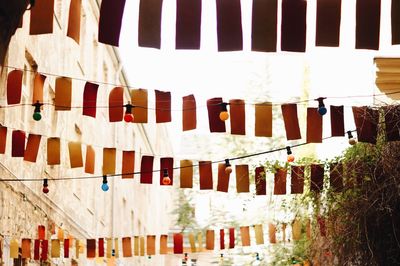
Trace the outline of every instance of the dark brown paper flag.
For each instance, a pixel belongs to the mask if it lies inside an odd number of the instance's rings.
[[[278,0],[253,0],[252,11],[252,51],[269,52],[276,52],[277,40],[277,11],[278,9],[277,4]]]
[[[54,4],[54,0],[42,0],[38,1],[35,1],[35,4],[31,10],[30,19],[30,34],[32,35],[52,33],[53,31],[53,26]]]
[[[102,0],[100,10],[99,25],[99,29],[98,36],[99,42],[115,46],[119,46],[119,40],[123,15],[124,11],[125,4],[125,0]]]
[[[98,257],[102,258],[102,256],[103,258],[105,254],[104,245],[104,238],[99,238],[98,241]]]
[[[25,145],[25,132],[20,130],[13,130],[12,135],[12,152],[11,150],[12,157],[24,157]]]
[[[209,250],[214,250],[215,234],[214,230],[207,230],[206,233],[206,249]]]
[[[116,168],[116,149],[114,148],[103,148],[103,157],[102,174],[105,175],[111,174],[115,174]]]
[[[250,237],[249,226],[244,226],[240,227],[240,232],[241,236],[242,246],[250,246]]]
[[[221,111],[222,111],[222,98],[214,98],[207,100],[207,106],[208,112],[209,124],[210,132],[226,132],[225,123],[225,122],[221,120],[219,116]]]
[[[185,0],[177,0],[176,23],[176,49],[200,49],[201,23],[202,4],[201,0],[193,0],[189,1]]]
[[[231,134],[238,135],[245,135],[246,133],[245,112],[245,104],[244,100],[243,100],[237,99],[239,100],[230,100],[230,116],[231,130]]]
[[[274,175],[274,195],[285,195],[286,193],[286,184],[287,170],[282,168],[278,169],[276,169],[276,173]]]
[[[6,149],[7,135],[7,127],[4,127],[0,125],[0,154],[4,154]]]
[[[32,97],[32,104],[36,103],[37,102],[43,103],[43,89],[46,78],[47,77],[41,74],[37,73],[35,74],[34,83]]]
[[[156,236],[154,235],[147,235],[147,252],[146,252],[148,256],[155,255],[156,253],[155,246]]]
[[[212,166],[212,162],[210,161],[200,161],[199,163],[199,167],[200,185],[200,189],[203,190],[212,190],[213,188]]]
[[[386,140],[389,141],[399,141],[400,139],[400,126],[399,122],[400,112],[400,107],[398,106],[390,106],[383,108],[384,112],[385,125],[386,135]]]
[[[100,85],[94,83],[86,82],[84,89],[83,98],[83,115],[86,116],[96,117],[96,106],[98,87]]]
[[[256,167],[255,170],[255,179],[256,191],[256,195],[266,195],[266,175],[264,167]]]
[[[56,79],[55,92],[55,110],[60,111],[67,111],[71,110],[72,92],[72,80],[69,78],[63,77],[59,77]]]
[[[160,158],[160,170],[161,168],[160,175],[160,185],[164,185],[163,182],[163,175],[164,169],[167,169],[168,173],[168,175],[171,181],[169,185],[172,186],[173,184],[173,171],[174,163],[173,158],[170,157]]]
[[[170,92],[166,92],[155,90],[156,108],[155,113],[156,111],[156,123],[160,123],[171,122],[171,94]]]
[[[122,160],[122,178],[134,178],[134,174],[135,162],[135,151],[123,151]]]
[[[281,104],[282,113],[284,121],[286,133],[287,140],[294,140],[301,139],[301,136],[299,124],[297,112],[297,105],[295,104],[283,104],[282,106]]]
[[[379,50],[380,21],[381,5],[381,0],[357,0],[356,3],[356,49],[368,49]]]
[[[249,192],[249,170],[248,165],[236,165],[235,168],[236,177],[236,181],[237,193],[244,193]]]
[[[160,49],[161,45],[161,24],[162,10],[162,6],[163,0],[141,0],[139,7],[139,28],[138,32],[139,36],[138,40],[139,46],[146,47],[156,48]]]
[[[131,237],[123,237],[122,240],[122,249],[123,257],[132,257],[132,250]]]
[[[363,142],[371,143],[372,144],[376,144],[376,142],[378,131],[378,127],[377,127],[379,120],[379,115],[378,110],[373,109],[369,107],[352,107],[353,113],[354,118],[357,131],[357,135],[358,141]]]
[[[341,12],[341,4],[342,0],[317,0],[317,8],[316,31],[316,46],[322,46],[339,47],[340,32]]]
[[[334,163],[330,164],[330,186],[333,192],[339,192],[343,191],[344,186],[343,183],[343,165],[340,163]]]
[[[39,148],[40,145],[41,135],[29,134],[26,147],[24,154],[24,160],[27,161],[32,162],[36,162]]]
[[[134,123],[147,123],[148,121],[148,91],[145,89],[134,89],[136,90],[131,90],[131,94],[132,104],[135,106],[132,111],[133,111],[134,119]]]
[[[112,122],[117,122],[122,121],[124,112],[123,107],[124,102],[123,97],[123,88],[121,87],[116,87],[110,92],[109,97],[109,121]]]
[[[70,165],[72,169],[73,168],[83,167],[82,151],[81,144],[80,142],[69,142],[68,145],[70,161]]]
[[[19,104],[21,101],[22,85],[23,71],[19,70],[13,70],[8,74],[7,81],[7,104],[10,105],[15,104]]]
[[[272,137],[273,120],[272,115],[272,104],[270,103],[260,103],[255,105],[255,136],[262,137]]]
[[[241,7],[240,0],[216,0],[217,14],[217,24],[218,46],[218,51],[233,51],[242,50],[243,48],[242,24],[241,17]]]
[[[39,260],[40,258],[40,241],[39,239],[35,239],[34,242],[34,257],[33,255],[34,260]]]
[[[31,258],[31,239],[22,239],[21,248],[21,256],[24,260],[25,259]]]
[[[95,258],[96,256],[96,239],[87,239],[86,247],[87,251],[87,258]]]
[[[78,45],[80,41],[80,33],[81,13],[81,1],[83,0],[71,0],[69,11],[68,25],[67,36],[71,38],[76,41]]]
[[[186,131],[196,129],[197,125],[196,110],[196,103],[195,98],[193,95],[183,96],[182,113],[182,127],[183,131]],[[187,2],[189,1],[185,1],[183,2]]]
[[[152,184],[153,174],[153,163],[154,157],[152,156],[142,156],[141,162],[140,179],[140,183],[145,184]]]
[[[92,146],[88,145],[86,149],[85,169],[85,173],[94,174],[95,170],[95,152]]]
[[[318,108],[307,108],[307,131],[306,133],[307,143],[322,143],[322,117],[318,112]]]
[[[301,52],[305,52],[306,48],[306,19],[307,1],[301,0],[282,0],[282,13],[281,36],[281,50],[284,51]]]
[[[47,164],[50,165],[59,165],[60,163],[60,139],[58,138],[48,138],[47,141]]]
[[[226,169],[225,163],[219,163],[218,166],[218,178],[217,191],[224,192],[228,192],[229,186],[229,179],[230,175],[225,172],[225,167]]]
[[[332,106],[331,104],[330,109],[331,129],[331,134],[333,137],[338,136],[343,136],[345,135],[344,122],[344,107],[342,106]]]
[[[391,7],[391,25],[392,41],[392,45],[399,44],[400,44],[400,0],[392,0]]]
[[[181,160],[180,163],[180,188],[193,188],[193,162],[190,160]]]
[[[302,194],[304,190],[304,166],[298,166],[292,165],[291,168],[291,194]]]
[[[311,167],[311,185],[310,190],[317,193],[321,192],[322,188],[323,188],[324,172],[324,165],[314,164],[312,164]]]

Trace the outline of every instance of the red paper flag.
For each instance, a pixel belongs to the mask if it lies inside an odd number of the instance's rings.
[[[343,136],[345,135],[344,122],[344,110],[343,106],[332,106],[331,104],[330,109],[331,129],[331,135],[334,136]]]
[[[164,185],[163,182],[164,169],[167,169],[169,178],[171,180],[169,185],[172,186],[173,184],[173,167],[174,165],[173,158],[161,158],[160,161],[160,185]]]
[[[64,240],[64,258],[69,258],[69,249],[70,245],[69,244],[70,240],[67,238],[65,239]]]
[[[287,173],[286,169],[282,169],[284,168],[280,169],[277,169],[277,170],[274,176],[274,195],[285,195],[286,193],[286,181]]]
[[[224,229],[220,229],[220,249],[223,250],[225,249],[225,234]]]
[[[218,46],[218,51],[234,51],[243,49],[242,25],[241,16],[241,7],[240,0],[216,0],[217,12],[217,24]]]
[[[263,167],[258,167],[256,168],[255,169],[255,175],[256,191],[256,195],[266,195],[266,179],[265,168]]]
[[[278,0],[253,0],[252,11],[252,51],[271,52],[276,52],[277,40],[277,12],[278,8],[277,4]]]
[[[307,108],[307,131],[306,133],[307,143],[322,143],[322,117],[318,112],[318,108]]]
[[[380,21],[381,5],[381,0],[357,0],[356,5],[356,49],[368,49],[379,50]]]
[[[225,172],[226,167],[225,163],[222,163],[218,164],[218,178],[217,191],[224,192],[228,192],[229,186],[229,179],[230,175]]]
[[[24,157],[25,145],[25,132],[20,130],[13,130],[12,135],[12,157]]]
[[[86,116],[96,117],[96,104],[97,98],[98,84],[94,84],[89,82],[86,82],[83,95],[83,115]]]
[[[138,39],[139,46],[156,48],[160,49],[161,45],[161,26],[162,6],[163,0],[141,0],[139,7],[139,41]]]
[[[42,261],[46,261],[48,257],[48,240],[42,240],[41,243],[41,250],[42,250],[40,258]]]
[[[34,260],[39,260],[40,258],[40,241],[39,239],[35,239],[34,242]]]
[[[230,100],[230,114],[231,130],[231,134],[240,135],[245,135],[246,133],[245,112],[245,104],[244,100]]]
[[[306,48],[306,21],[307,1],[301,0],[282,0],[282,13],[281,36],[281,50],[284,51],[301,52],[305,52]]]
[[[19,104],[21,101],[22,85],[23,71],[19,70],[13,70],[8,74],[7,81],[7,104],[10,105],[15,104]]]
[[[317,193],[321,192],[322,188],[323,188],[324,170],[324,165],[314,164],[312,164],[311,167],[311,186],[310,190],[315,192]]]
[[[122,162],[122,178],[134,178],[134,174],[135,160],[135,152],[133,151],[123,151]]]
[[[41,225],[39,225],[38,228],[38,239],[40,240],[44,240],[45,238],[45,226]]]
[[[166,92],[155,90],[156,106],[156,123],[160,123],[171,122],[171,94],[170,92]]]
[[[200,49],[201,23],[201,19],[202,5],[201,0],[193,0],[189,1],[185,0],[177,0],[176,23],[176,49]]]
[[[123,117],[124,110],[123,109],[124,102],[123,101],[123,88],[121,87],[116,87],[110,92],[109,97],[109,121],[112,122],[117,122],[122,121]]]
[[[175,233],[173,236],[173,241],[174,245],[173,250],[174,250],[174,254],[182,254],[183,252],[183,235],[180,233]]]
[[[233,249],[235,246],[235,229],[233,228],[229,228],[229,249]]]
[[[222,110],[222,98],[213,98],[208,100],[207,101],[207,107],[208,111],[209,123],[210,132],[226,132],[225,123],[225,122],[220,119],[219,115]]]
[[[121,28],[123,14],[125,5],[125,0],[102,0],[100,9],[99,28],[98,36],[99,42],[115,46],[119,46],[119,40]]]
[[[104,251],[104,238],[99,238],[98,243],[98,257],[104,257],[105,252]]]
[[[301,139],[301,136],[299,124],[297,112],[297,105],[295,104],[283,104],[282,106],[281,104],[282,113],[284,121],[287,139],[288,140],[294,140]]]
[[[203,190],[213,189],[212,167],[212,162],[210,161],[200,161],[199,164],[200,185],[200,189]]]
[[[296,166],[292,165],[291,168],[291,194],[302,194],[304,189],[304,166]]]
[[[182,127],[183,131],[191,130],[196,129],[197,124],[196,113],[196,103],[195,98],[193,95],[183,96],[182,117]],[[187,2],[189,1],[185,1],[183,2]]]
[[[379,114],[378,110],[373,109],[369,107],[352,107],[357,133],[358,141],[363,142],[371,143],[372,144],[376,144],[376,142],[378,131]]]
[[[317,3],[316,40],[316,46],[325,46],[338,47],[339,45],[340,30],[341,14],[341,0],[318,0]]]
[[[7,135],[7,128],[0,125],[0,154],[4,154],[6,149]]]
[[[392,32],[391,30],[392,36],[392,43],[393,45],[398,44],[400,44],[400,0],[392,0],[391,9],[391,20]]]
[[[152,156],[142,156],[141,164],[141,168],[140,173],[141,171],[140,183],[145,184],[152,184],[153,172],[153,163],[154,157]]]

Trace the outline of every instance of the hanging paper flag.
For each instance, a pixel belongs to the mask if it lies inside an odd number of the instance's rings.
[[[196,129],[197,124],[196,111],[196,101],[194,95],[183,96],[182,113],[182,130],[185,131]],[[182,1],[186,3],[192,3],[189,1]]]
[[[134,119],[134,123],[147,123],[148,121],[148,91],[145,89],[134,89],[136,90],[131,90],[131,96],[133,107],[134,105],[133,111]]]
[[[6,149],[7,135],[7,127],[6,127],[0,125],[0,154],[4,154]]]
[[[48,240],[42,240],[41,243],[41,251],[40,260],[46,261],[48,258]]]
[[[278,0],[253,0],[252,9],[252,51],[269,52],[276,52],[277,36],[277,11],[278,9],[277,4]]]
[[[80,142],[69,142],[68,145],[70,161],[70,165],[72,169],[73,168],[83,167],[82,151]]]
[[[256,191],[256,195],[266,195],[266,177],[265,168],[263,167],[256,167],[255,170],[255,179]]]
[[[81,241],[77,240],[75,242],[75,254],[76,258],[79,258],[80,254],[80,246],[81,248],[80,243],[80,242]]]
[[[114,174],[115,174],[116,168],[116,149],[114,148],[103,148],[103,162],[102,171],[103,175]]]
[[[235,246],[235,228],[229,228],[229,249],[233,249]]]
[[[291,194],[302,194],[304,190],[304,166],[298,166],[292,165],[291,168]]]
[[[64,232],[62,228],[59,228],[57,232],[57,237],[59,240],[63,240],[64,238]]]
[[[243,50],[242,22],[241,15],[241,7],[240,0],[216,0],[217,14],[217,23],[218,45],[218,51],[232,51]]]
[[[281,50],[284,51],[301,52],[305,52],[306,48],[306,21],[307,1],[301,0],[282,0],[282,10],[281,39]]]
[[[123,237],[122,240],[122,249],[123,257],[132,257],[132,249],[131,238],[129,237]]]
[[[268,102],[266,103],[260,103],[255,105],[255,136],[260,137],[272,137],[272,126],[273,128],[272,119],[272,104]]]
[[[119,46],[119,40],[121,28],[123,14],[125,5],[125,0],[102,0],[100,9],[99,26],[98,38],[99,42],[115,46]]]
[[[363,142],[371,143],[372,144],[376,144],[378,129],[379,115],[378,110],[375,110],[369,107],[363,106],[365,107],[352,107],[353,113],[354,118],[357,131],[357,135],[358,141]]]
[[[220,229],[220,250],[224,250],[225,248],[225,234],[224,229]]]
[[[297,105],[295,104],[283,104],[282,106],[281,104],[282,113],[284,121],[286,133],[287,140],[294,140],[301,139],[301,136],[299,124],[297,112]]]
[[[368,49],[379,50],[380,21],[381,5],[381,0],[357,0],[356,3],[356,49]]]
[[[256,245],[263,245],[264,243],[264,238],[263,227],[260,223],[259,225],[254,225],[255,235],[256,241]]]
[[[400,139],[400,126],[398,122],[399,121],[400,113],[400,107],[398,106],[393,106],[391,107],[385,107],[384,110],[385,127],[386,133],[386,140],[389,141],[399,141]]]
[[[324,170],[324,165],[316,164],[312,164],[311,167],[311,185],[310,190],[317,193],[321,192],[322,188],[323,188]]]
[[[139,8],[139,31],[138,29],[139,36],[138,40],[139,46],[146,47],[156,48],[160,49],[161,45],[161,24],[162,10],[162,6],[163,0],[141,0]]]
[[[168,254],[168,235],[161,235],[160,238],[160,254]]]
[[[213,185],[212,168],[212,162],[210,161],[201,161],[199,162],[199,166],[200,186],[200,190],[206,190],[213,189]]]
[[[53,137],[47,139],[47,164],[50,165],[59,165],[60,163],[60,139],[58,138]]]
[[[139,242],[139,236],[134,236],[134,256],[139,256],[140,253],[139,250],[140,247],[138,246],[140,245]]]
[[[302,227],[301,223],[299,219],[295,219],[292,225],[292,236],[293,240],[297,241],[300,240],[301,236],[301,227]]]
[[[13,130],[12,135],[12,157],[24,157],[25,145],[25,132],[20,130]]]
[[[307,133],[306,135],[307,143],[322,143],[322,117],[318,112],[318,108],[307,108]]]
[[[174,165],[173,158],[168,157],[164,158],[161,158],[160,161],[160,185],[168,185],[172,186],[173,184],[173,167]],[[167,169],[170,182],[169,184],[163,182],[164,173],[164,169]]]
[[[142,156],[141,164],[141,168],[140,173],[141,174],[140,179],[140,183],[145,184],[152,184],[153,172],[153,163],[154,157],[152,156]]]
[[[196,247],[195,238],[193,233],[190,233],[188,236],[190,245],[191,253],[196,253],[197,251]]]
[[[283,223],[282,226],[282,237],[284,244],[286,241],[286,223]]]
[[[392,41],[392,45],[400,44],[400,0],[392,0],[391,7],[391,25]]]
[[[250,246],[250,238],[249,227],[247,226],[242,226],[241,228],[240,226],[240,231],[242,244],[243,248],[245,246]]]
[[[96,117],[96,110],[97,94],[99,85],[94,83],[86,82],[84,89],[83,98],[83,115],[85,116]],[[72,0],[75,1],[81,1],[79,0]]]
[[[67,36],[73,39],[78,45],[80,41],[80,33],[81,13],[81,0],[71,0],[70,6],[69,9],[69,14],[68,23]]]
[[[244,193],[249,192],[249,170],[248,165],[236,165],[235,168],[236,177],[236,181],[237,193]]]
[[[54,4],[54,0],[43,0],[35,2],[31,10],[30,19],[30,35],[34,35],[52,33],[53,31],[53,26]]]
[[[276,173],[274,175],[274,195],[285,195],[286,193],[286,184],[287,170],[282,168],[278,168],[280,169],[276,169]]]
[[[155,109],[156,115],[156,123],[160,123],[171,122],[171,94],[170,92],[166,92],[155,90],[156,106],[156,111]]]
[[[38,228],[38,239],[40,240],[44,240],[45,238],[45,226],[41,225],[39,225]]]
[[[109,121],[112,122],[118,122],[122,121],[124,112],[123,107],[124,103],[123,96],[123,88],[121,87],[114,87],[116,88],[112,89],[109,95]]]
[[[134,178],[134,174],[135,160],[135,151],[123,151],[122,160],[122,178]]]
[[[344,188],[343,183],[343,165],[340,163],[334,163],[330,164],[330,186],[333,192],[341,192],[343,189]]]
[[[87,253],[87,258],[95,258],[96,256],[96,240],[94,239],[87,239],[86,247]]]
[[[43,103],[43,89],[46,76],[45,76],[38,73],[35,74],[33,90],[32,95],[32,104],[34,104],[38,102],[41,103]]]
[[[17,240],[16,239],[12,239],[10,242],[10,258],[12,258],[17,259],[19,255],[19,245]]]
[[[323,46],[338,47],[339,45],[340,34],[341,12],[341,0],[318,0],[317,3],[316,33],[316,46]]]
[[[106,238],[106,256],[107,258],[111,258],[112,256],[112,239],[110,238]]]
[[[114,257],[117,258],[119,257],[119,243],[118,238],[115,238],[114,241]]]
[[[223,104],[222,98],[213,98],[208,100],[207,101],[207,107],[208,111],[209,123],[210,132],[226,132],[225,123],[225,122],[220,119],[219,115],[222,110],[222,102]]]
[[[70,241],[67,237],[65,240],[64,238],[64,258],[69,258],[69,255]]]
[[[58,77],[56,80],[55,91],[55,110],[58,111],[67,111],[71,110],[72,92],[72,83],[71,78],[62,77]]]
[[[98,241],[98,257],[102,258],[102,256],[103,258],[105,254],[104,245],[104,238],[99,238]]]
[[[175,233],[173,236],[173,241],[174,245],[173,250],[174,250],[174,254],[182,254],[183,252],[183,235],[180,233]]]
[[[201,19],[202,5],[201,0],[194,0],[190,1],[182,0],[177,0],[176,23],[176,49],[200,49],[201,23]]]
[[[146,252],[148,256],[154,255],[156,254],[155,247],[156,236],[154,235],[148,235],[147,238],[147,252]]]
[[[203,251],[203,247],[202,234],[200,231],[197,235],[198,248],[198,252],[202,252]]]
[[[140,256],[145,256],[145,241],[144,237],[140,237]]]
[[[236,100],[230,100],[229,107],[230,105],[230,116],[231,130],[231,134],[238,135],[245,135],[246,133],[246,129],[245,131],[246,126],[245,119],[245,104],[244,100],[238,100],[240,99]]]
[[[41,135],[29,134],[26,147],[24,154],[24,160],[27,161],[32,162],[36,162],[41,138]]]
[[[34,242],[34,260],[39,260],[40,258],[40,241],[39,239],[35,239]]]
[[[181,160],[180,163],[180,188],[193,188],[193,164],[191,160]]]
[[[225,172],[226,167],[225,163],[221,163],[219,164],[218,165],[218,178],[217,191],[224,192],[228,192],[229,186],[229,179],[230,175],[229,174]]]
[[[276,238],[276,228],[274,224],[270,223],[269,224],[269,231],[268,229],[269,235],[269,241],[272,245],[273,244],[277,243]]]
[[[23,71],[19,70],[13,70],[8,74],[7,81],[7,104],[10,105],[15,104],[19,104],[21,101],[22,85]]]
[[[215,234],[214,230],[207,230],[206,233],[206,249],[209,250],[214,250]]]
[[[333,137],[336,136],[343,136],[345,135],[344,122],[344,110],[343,106],[332,106],[331,104],[330,109],[331,129],[331,134]]]
[[[31,240],[29,239],[22,239],[21,246],[21,256],[23,259],[27,259],[31,258]]]
[[[94,174],[95,168],[95,152],[92,146],[88,145],[87,144],[86,150],[85,167],[85,173]]]
[[[51,242],[51,257],[54,258],[59,258],[60,256],[60,241],[57,239],[52,239]]]

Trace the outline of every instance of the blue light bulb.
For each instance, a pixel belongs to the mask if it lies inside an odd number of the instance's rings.
[[[109,190],[109,187],[107,183],[103,183],[101,187],[101,189],[105,192]]]
[[[326,114],[327,112],[327,108],[324,106],[322,106],[318,108],[318,113],[322,116]]]

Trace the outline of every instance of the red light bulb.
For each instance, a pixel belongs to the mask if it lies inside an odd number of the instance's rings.
[[[43,193],[47,194],[49,192],[49,188],[46,186],[44,186],[42,190]]]
[[[287,161],[289,162],[293,162],[295,159],[294,155],[291,154],[287,156]]]
[[[163,177],[162,182],[163,185],[170,185],[171,183],[171,178],[170,180],[169,176],[165,176],[167,177]]]
[[[126,113],[124,116],[124,121],[128,123],[133,122],[134,118],[132,114],[130,113]]]

